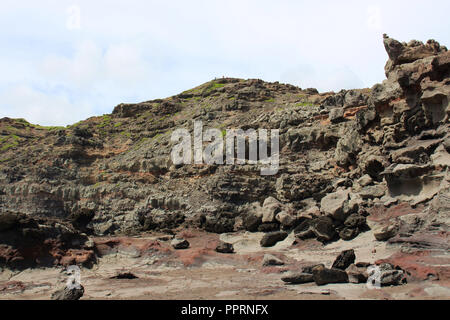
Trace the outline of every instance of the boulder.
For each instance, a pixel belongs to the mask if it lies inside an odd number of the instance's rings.
[[[336,235],[336,230],[335,225],[330,217],[321,216],[317,218],[305,220],[294,229],[294,232],[297,238],[304,240],[315,238],[319,241],[324,242],[328,242],[332,240]]]
[[[320,217],[316,219],[315,219],[311,225],[311,229],[314,234],[318,240],[322,242],[326,242],[330,241],[334,238],[336,234],[335,227],[331,218],[327,217]]]
[[[302,269],[302,273],[314,274],[313,273],[316,268],[323,268],[326,266],[323,264],[315,264],[317,265],[312,265],[303,267]]]
[[[351,264],[346,270],[347,274],[349,278],[349,282],[358,284],[359,283],[366,283],[368,279],[367,267],[358,267],[354,264]]]
[[[280,211],[276,216],[276,221],[278,221],[282,227],[286,229],[290,228],[295,224],[296,220],[296,218],[289,214],[284,211]]]
[[[264,235],[260,242],[260,245],[263,247],[271,247],[275,245],[276,243],[284,240],[288,237],[288,233],[283,231],[278,231],[276,232],[271,232]]]
[[[280,279],[284,282],[292,284],[298,284],[309,283],[314,282],[314,278],[312,274],[308,273],[296,272],[289,272],[289,273],[285,275]]]
[[[220,242],[217,246],[215,250],[215,251],[220,253],[229,254],[234,253],[234,249],[233,244],[224,242]]]
[[[347,166],[356,163],[356,158],[358,154],[361,149],[362,141],[361,137],[357,130],[352,129],[342,135],[337,144],[334,157],[336,161],[339,166]]]
[[[251,232],[255,232],[258,231],[258,227],[260,226],[262,222],[262,218],[261,217],[256,215],[253,213],[248,213],[243,219],[243,225],[244,229]]]
[[[276,199],[272,197],[269,197],[265,199],[265,200],[262,207],[262,222],[265,223],[271,223],[275,221],[275,217],[277,213],[281,211],[281,203]]]
[[[328,269],[324,267],[320,267],[322,268],[315,268],[313,271],[313,277],[316,284],[320,286],[332,283],[348,283],[349,281],[348,276],[346,272],[342,270],[334,268]]]
[[[187,240],[180,238],[176,238],[171,241],[171,246],[175,249],[179,250],[180,249],[185,249],[189,248],[190,244]]]
[[[385,187],[381,185],[376,185],[372,186],[367,186],[362,189],[359,193],[362,199],[369,199],[380,198],[384,196],[386,192],[386,187]]]
[[[406,284],[407,280],[405,271],[398,267],[394,268],[393,264],[388,263],[384,263],[374,268],[369,269],[368,274],[371,279],[375,280],[375,285],[378,280],[379,285],[383,287],[388,286],[396,286]]]
[[[399,228],[397,224],[391,224],[384,226],[374,230],[374,235],[377,241],[386,241],[393,237],[397,234]]]
[[[372,178],[369,174],[365,174],[365,175],[361,177],[361,178],[357,180],[358,184],[362,187],[365,187],[373,183],[373,179]]]
[[[337,123],[343,120],[344,118],[344,109],[342,108],[335,108],[331,109],[329,114],[329,118],[332,123]]]
[[[339,232],[339,236],[342,240],[347,241],[353,240],[359,233],[359,232],[358,228],[351,228],[345,227]]]
[[[265,254],[264,256],[262,265],[265,266],[277,266],[284,265],[284,262],[280,259],[270,254]]]
[[[51,299],[54,300],[79,300],[84,294],[84,288],[81,284],[79,286],[71,288],[70,287],[66,287],[57,291],[52,294]]]
[[[343,270],[347,269],[349,266],[355,262],[356,257],[353,249],[349,249],[351,250],[346,250],[341,252],[335,260],[331,268],[335,268]]]
[[[259,225],[257,230],[260,232],[269,233],[267,232],[272,232],[280,230],[280,225],[277,223],[261,223],[263,224]]]
[[[327,195],[321,200],[321,210],[324,214],[332,217],[339,220],[345,219],[343,212],[344,207],[349,198],[349,190],[341,190]]]

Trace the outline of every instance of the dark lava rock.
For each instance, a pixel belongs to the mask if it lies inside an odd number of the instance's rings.
[[[227,254],[229,254],[234,253],[234,249],[233,244],[228,243],[224,242],[222,242],[215,248],[216,252]]]
[[[63,289],[57,291],[52,294],[51,299],[54,300],[79,300],[84,294],[84,287],[80,284],[79,287],[71,288],[67,287]]]
[[[355,262],[356,257],[353,249],[349,249],[351,250],[346,250],[341,252],[333,263],[332,268],[335,268],[343,270],[347,269],[349,266]]]
[[[299,284],[315,282],[312,274],[299,272],[291,272],[282,277],[281,280],[284,282],[292,284]]]
[[[313,273],[314,269],[319,268],[323,268],[326,266],[323,264],[318,264],[316,265],[306,266],[302,268],[302,273],[314,274]]]
[[[270,254],[265,254],[264,256],[262,265],[265,266],[277,266],[284,265],[284,262],[280,259]]]
[[[349,281],[348,276],[346,272],[342,270],[334,268],[328,269],[323,267],[321,268],[315,268],[313,272],[313,275],[315,283],[320,286],[321,285],[325,285],[331,283],[348,283]]]
[[[185,249],[189,248],[190,244],[187,240],[184,239],[180,239],[176,238],[172,240],[171,244],[173,248],[178,250],[181,249]]]
[[[132,273],[130,272],[122,272],[124,273],[120,273],[110,278],[111,279],[137,279],[138,277]]]
[[[278,242],[282,241],[287,238],[288,234],[287,232],[281,231],[276,231],[278,232],[273,232],[265,234],[261,240],[260,243],[262,247],[271,247],[275,245]]]
[[[351,264],[346,270],[347,273],[349,278],[349,282],[352,283],[366,283],[368,278],[367,268],[363,267],[359,267],[354,264]]]

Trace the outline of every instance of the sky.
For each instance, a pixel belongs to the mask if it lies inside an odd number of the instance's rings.
[[[276,81],[293,84],[303,88],[315,87],[321,92],[370,87],[384,80],[384,68],[387,58],[382,41],[383,32],[401,41],[434,39],[450,47],[450,0],[345,1],[323,0],[309,1],[289,0],[188,0],[157,1],[151,0],[71,0],[1,0],[0,5],[0,117],[24,118],[33,123],[43,125],[69,125],[89,117],[110,113],[118,103],[135,103],[174,95],[218,77],[257,78],[272,82]]]

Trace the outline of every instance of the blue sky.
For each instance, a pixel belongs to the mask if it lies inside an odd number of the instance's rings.
[[[122,102],[137,102],[174,95],[217,77],[257,78],[294,84],[303,88],[315,87],[322,91],[369,87],[384,79],[384,65],[387,59],[382,43],[383,32],[401,41],[435,39],[444,45],[450,46],[450,1],[331,1],[268,1],[264,0],[192,1],[144,1],[130,0],[88,1],[42,0],[38,1],[2,0],[0,7],[0,117],[25,118],[31,122],[43,125],[68,125],[89,117],[111,112],[114,106]]]

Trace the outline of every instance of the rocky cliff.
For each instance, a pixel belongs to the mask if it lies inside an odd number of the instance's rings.
[[[120,104],[108,115],[94,117],[65,128],[35,126],[22,119],[0,119],[0,264],[15,267],[49,264],[68,264],[95,260],[95,249],[87,236],[134,235],[154,230],[172,233],[187,226],[200,228],[213,233],[223,233],[241,230],[269,232],[281,230],[294,233],[299,241],[314,238],[326,244],[341,239],[350,241],[370,228],[377,228],[374,241],[389,241],[417,247],[448,249],[447,239],[450,204],[450,136],[449,131],[450,53],[435,41],[401,43],[384,35],[384,43],[389,59],[385,68],[387,80],[370,88],[321,93],[314,89],[304,89],[286,84],[228,78],[217,79],[172,97],[133,104]],[[280,168],[275,176],[261,176],[258,167],[253,165],[172,165],[170,154],[172,149],[171,132],[182,127],[193,132],[193,120],[202,120],[205,128],[280,129]]]

